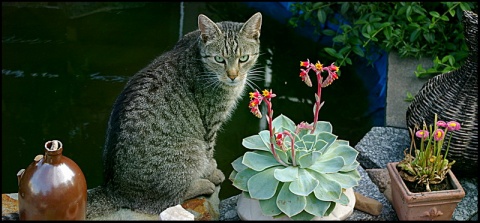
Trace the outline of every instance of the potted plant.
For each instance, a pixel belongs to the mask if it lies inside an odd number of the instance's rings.
[[[437,113],[434,117],[434,125],[427,126],[424,121],[422,130],[416,125],[413,130],[410,127],[411,143],[409,154],[404,150],[405,158],[399,162],[388,163],[387,168],[391,179],[392,199],[393,206],[396,211],[399,220],[451,220],[454,211],[457,205],[465,195],[463,188],[451,170],[451,166],[455,163],[455,160],[449,161],[447,157],[450,144],[450,140],[453,132],[461,128],[460,124],[455,121],[446,122],[444,121],[437,121]],[[420,148],[417,148],[414,136],[420,138]],[[447,143],[445,143],[447,134],[451,134]],[[442,152],[442,147],[446,147],[444,155]]]
[[[312,123],[301,122],[297,125],[285,115],[280,115],[273,119],[272,99],[276,96],[272,91],[265,90],[261,93],[257,90],[251,93],[249,107],[255,116],[262,117],[259,107],[264,102],[267,107],[267,116],[268,130],[262,130],[258,134],[244,138],[241,145],[251,150],[232,162],[233,170],[229,177],[235,187],[242,191],[237,204],[237,211],[241,220],[259,220],[280,219],[309,220],[321,218],[342,220],[348,217],[353,211],[355,200],[353,192],[353,187],[358,185],[360,178],[357,168],[359,164],[356,160],[358,152],[350,146],[348,141],[337,139],[336,135],[332,134],[332,125],[326,121],[318,121],[319,111],[323,104],[320,100],[322,88],[329,86],[337,77],[338,67],[333,64],[325,67],[318,61],[315,65],[308,60],[301,62],[300,78],[309,86],[313,86],[308,73],[314,70],[317,78],[317,93],[315,94],[314,119]],[[321,77],[324,71],[328,73],[326,77]]]

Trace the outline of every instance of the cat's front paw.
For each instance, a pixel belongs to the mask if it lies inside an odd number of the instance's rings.
[[[216,185],[218,185],[222,183],[225,179],[225,176],[221,170],[217,169],[215,169],[208,179],[209,180]]]
[[[185,200],[197,197],[201,195],[210,195],[214,193],[215,191],[215,186],[210,180],[204,179],[198,179],[194,181],[193,181],[189,188],[188,188],[184,197]]]

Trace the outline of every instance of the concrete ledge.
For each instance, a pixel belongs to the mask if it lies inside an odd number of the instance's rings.
[[[395,52],[390,52],[388,59],[388,66],[386,104],[386,126],[389,126],[401,128],[406,128],[406,111],[410,102],[404,101],[408,92],[410,92],[414,97],[428,79],[421,79],[417,78],[414,72],[419,64],[421,64],[427,69],[433,66],[433,62],[432,59],[423,58],[425,59],[400,58],[399,54]]]

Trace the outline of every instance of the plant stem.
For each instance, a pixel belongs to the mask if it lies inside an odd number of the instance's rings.
[[[272,105],[269,99],[264,98],[263,100],[264,100],[267,105],[267,120],[269,128],[270,138],[270,148],[273,155],[276,160],[281,164],[285,166],[289,166],[286,164],[280,159],[275,150],[274,141],[274,135],[272,123],[272,118],[273,114]]]
[[[291,141],[291,146],[292,162],[293,166],[296,166],[295,155],[295,151],[294,147],[295,139],[291,134],[291,133],[285,130],[283,133],[284,134],[288,135],[290,137]]]
[[[314,115],[313,128],[311,131],[311,133],[312,135],[315,131],[318,119],[319,111],[321,106],[320,103],[321,96],[321,92],[322,86],[321,88],[322,81],[321,70],[316,72],[317,80],[317,91],[315,105],[315,111]]]

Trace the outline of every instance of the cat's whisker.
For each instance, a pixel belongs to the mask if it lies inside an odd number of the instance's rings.
[[[246,83],[253,91],[257,89],[259,89],[261,88],[252,81],[248,79],[246,79]]]

